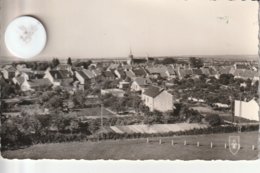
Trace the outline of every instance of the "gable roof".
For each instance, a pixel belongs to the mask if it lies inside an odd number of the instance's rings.
[[[16,68],[11,65],[7,65],[2,69],[5,70],[9,72],[15,72],[16,70]]]
[[[136,69],[132,69],[133,73],[137,76],[145,76],[146,74],[145,70],[142,68],[134,68]]]
[[[161,88],[154,86],[150,86],[149,88],[144,91],[143,95],[146,95],[150,97],[154,98],[158,95],[163,91],[165,90],[162,88]]]
[[[135,76],[135,74],[131,71],[125,71],[126,76],[130,78],[136,77]]]
[[[51,86],[52,85],[49,79],[48,78],[44,78],[42,79],[36,79],[28,81],[28,83],[29,83],[31,87],[40,87]]]
[[[86,80],[87,79],[89,79],[89,77],[82,71],[76,71],[82,78]]]
[[[122,69],[117,69],[118,74],[119,73],[121,77],[125,77],[126,75],[124,70]]]
[[[234,73],[234,76],[239,76],[245,78],[253,78],[257,73],[258,75],[258,72],[249,70],[241,69],[236,69]]]
[[[104,73],[103,71],[103,76],[106,77],[115,77],[115,75],[110,71],[105,71]]]
[[[133,80],[139,85],[142,86],[147,85],[152,83],[150,79],[148,78],[137,77]]]
[[[49,71],[51,75],[52,75],[54,79],[62,79],[71,78],[71,75],[68,71],[64,70],[53,70]]]
[[[167,68],[167,72],[168,71],[170,75],[175,75],[176,73],[173,67],[172,66],[168,66]]]
[[[201,75],[202,73],[203,72],[199,69],[192,69],[193,74],[196,75]]]
[[[202,73],[205,75],[210,75],[210,73],[209,68],[201,68]]]
[[[192,75],[192,70],[190,69],[180,69],[179,72],[182,77],[185,77],[187,75]]]
[[[20,86],[25,80],[25,78],[21,76],[17,77],[15,77],[15,78],[19,84]]]
[[[162,65],[163,66],[152,67],[148,67],[147,70],[150,74],[159,74],[164,73],[168,70],[166,66]]]
[[[90,79],[95,77],[94,73],[91,71],[87,69],[83,69],[82,72],[84,72],[85,75],[89,78],[90,78]]]

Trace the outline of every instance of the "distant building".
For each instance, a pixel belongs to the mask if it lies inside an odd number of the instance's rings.
[[[130,85],[130,83],[126,81],[120,81],[118,85],[118,88],[121,89],[127,89]]]
[[[69,71],[65,70],[49,70],[51,71],[46,71],[44,78],[45,78],[49,79],[54,86],[67,86],[71,85],[73,81],[73,77]]]
[[[247,102],[243,101],[235,100],[235,112],[234,110],[235,116],[240,117],[251,120],[259,121],[259,113],[258,115],[259,110],[259,106],[256,100],[254,99],[250,100],[252,101]]]
[[[12,67],[14,66],[8,65],[6,66],[2,69],[3,78],[4,77],[6,79],[12,79],[14,76],[15,78],[16,68]]]
[[[161,88],[153,86],[152,86],[147,89],[146,89],[142,95],[142,100],[143,100],[145,105],[149,107],[150,111],[158,110],[159,111],[164,112],[173,110],[173,95],[168,92],[165,90]]]
[[[45,78],[46,79],[36,79],[28,81],[26,79],[21,85],[21,90],[24,91],[28,91],[43,90],[51,86],[52,86],[52,84],[49,79]]]
[[[64,71],[65,70],[71,72],[69,73],[73,73],[72,70],[72,66],[68,64],[58,64],[57,66],[52,69],[55,70],[59,70]]]
[[[145,89],[152,83],[150,79],[148,78],[136,77],[133,82],[131,86],[131,91],[139,91],[144,92]]]
[[[130,53],[128,57],[127,63],[128,65],[143,64],[147,63],[149,61],[145,58],[134,58],[133,54],[131,49],[130,48]]]

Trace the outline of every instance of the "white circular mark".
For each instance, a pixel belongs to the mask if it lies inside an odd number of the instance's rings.
[[[36,19],[32,17],[28,16],[22,16],[13,20],[8,26],[5,32],[5,43],[7,48],[14,56],[22,58],[29,58],[33,57],[37,55],[44,49],[46,42],[47,38],[46,31],[43,25]]]

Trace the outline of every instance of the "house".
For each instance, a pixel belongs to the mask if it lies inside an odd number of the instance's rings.
[[[92,71],[87,69],[84,69],[82,70],[89,79],[93,82],[94,82],[95,75]]]
[[[192,77],[195,78],[199,78],[203,73],[201,69],[192,69]]]
[[[240,117],[251,120],[258,121],[259,121],[259,113],[258,115],[259,110],[259,106],[256,100],[254,99],[252,99],[252,100],[248,102],[244,101],[235,100],[235,108],[234,115],[238,117]]]
[[[121,89],[127,89],[130,85],[130,83],[126,81],[120,81],[118,85],[118,88]]]
[[[100,76],[102,73],[101,69],[97,68],[90,71],[94,74],[95,78],[96,77]]]
[[[91,79],[82,71],[75,71],[75,77],[76,77],[80,84],[81,85],[85,85],[87,83],[89,83],[87,82]]]
[[[21,90],[24,91],[28,91],[43,90],[51,86],[52,86],[52,84],[50,80],[46,78],[42,79],[41,79],[25,80],[21,85]]]
[[[234,78],[240,78],[245,80],[249,79],[253,80],[256,75],[257,74],[259,73],[251,70],[240,69],[236,69],[233,75],[234,75]]]
[[[50,80],[54,87],[57,86],[70,86],[68,85],[72,84],[73,80],[73,76],[72,75],[69,71],[65,70],[48,70],[50,71],[46,71],[45,74],[44,78],[46,78]]]
[[[148,85],[152,83],[150,79],[148,78],[136,77],[132,83],[131,86],[131,91],[135,91],[136,92],[140,91],[143,92],[148,86]]]
[[[117,68],[121,65],[117,63],[118,64],[114,63],[112,63],[108,66],[107,70],[112,70],[119,69]]]
[[[122,68],[124,71],[128,71],[132,69],[132,66],[127,64],[123,65],[122,64]]]
[[[173,95],[168,92],[162,88],[157,87],[153,86],[150,86],[149,88],[144,91],[142,95],[142,99],[147,107],[149,107],[150,111],[154,111],[155,110],[163,112],[169,111],[173,110]]]
[[[72,73],[72,66],[69,64],[58,64],[57,66],[52,69],[52,70],[56,70],[61,71],[59,70],[64,71],[70,71],[68,72]]]
[[[7,79],[13,79],[11,78],[15,77],[16,68],[15,68],[11,65],[7,65],[2,69],[1,73],[2,72],[4,78]]]
[[[173,66],[171,65],[167,67],[167,72],[166,73],[170,79],[178,77],[177,76],[177,75]]]
[[[147,59],[145,58],[134,58],[134,57],[131,50],[130,49],[130,53],[128,57],[127,64],[130,65],[145,64],[147,63]]]
[[[186,77],[187,76],[193,75],[192,74],[192,70],[190,69],[186,69],[185,67],[185,69],[178,67],[176,72],[180,80],[181,79],[182,79]]]
[[[131,70],[129,71],[125,71],[126,77],[132,80],[137,77],[135,75]]]
[[[168,70],[166,66],[162,65],[160,66],[152,67],[148,67],[147,70],[151,77],[156,79],[157,78],[160,76],[160,77],[164,78],[168,78],[170,75]]]
[[[146,72],[143,68],[139,67],[137,68],[132,69],[132,71],[135,75],[137,77],[146,77],[147,73]]]
[[[101,78],[104,80],[115,80],[116,77],[113,72],[109,71],[104,71],[102,74]]]
[[[125,71],[122,69],[116,69],[114,72],[117,77],[117,78],[121,79],[125,79],[126,77]]]
[[[25,80],[30,80],[22,76],[17,76],[16,78],[15,76],[12,80],[14,84],[21,86],[22,84]]]

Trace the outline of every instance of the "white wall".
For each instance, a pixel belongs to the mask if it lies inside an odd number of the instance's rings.
[[[241,104],[240,101],[236,100],[235,103],[235,116],[242,116],[240,117],[245,118],[251,120],[259,121],[259,114],[258,116],[259,107],[256,101],[254,100],[252,100],[248,102],[241,101]],[[241,109],[240,107],[241,105]]]

